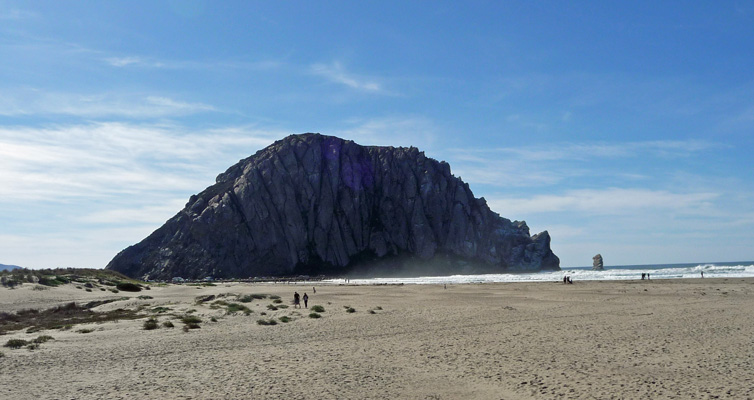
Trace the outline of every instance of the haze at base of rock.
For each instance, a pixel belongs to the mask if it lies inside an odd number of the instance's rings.
[[[189,199],[186,207],[143,241],[120,252],[106,267],[134,277],[153,279],[215,277],[219,278],[362,273],[373,275],[423,274],[437,270],[438,274],[527,271],[559,268],[559,259],[550,250],[550,236],[546,231],[532,237],[525,222],[510,221],[491,211],[483,198],[476,199],[466,183],[450,174],[450,165],[427,157],[416,148],[364,146],[338,138],[316,134],[291,135],[239,162],[217,177],[216,184]]]

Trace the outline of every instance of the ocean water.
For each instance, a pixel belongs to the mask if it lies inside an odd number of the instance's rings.
[[[615,280],[636,280],[641,279],[641,273],[649,273],[652,280],[660,279],[700,278],[703,272],[705,278],[727,278],[754,277],[754,260],[744,262],[730,262],[671,264],[614,266],[606,266],[604,271],[593,271],[591,267],[585,267],[563,268],[562,271],[513,274],[457,275],[447,276],[436,276],[405,278],[385,278],[349,279],[348,284],[453,284],[476,283],[511,282],[555,282],[562,281],[563,277],[567,275],[574,281]],[[332,283],[346,283],[345,279],[331,279],[325,281]]]

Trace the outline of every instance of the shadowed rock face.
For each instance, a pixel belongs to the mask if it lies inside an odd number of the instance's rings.
[[[475,199],[467,184],[452,175],[448,164],[427,157],[416,148],[363,146],[335,137],[311,134],[289,136],[239,162],[217,177],[215,184],[190,198],[184,209],[144,240],[120,252],[106,267],[133,277],[153,279],[214,277],[218,278],[334,274],[390,276],[401,275],[532,271],[544,269],[559,270],[559,259],[550,250],[550,237],[546,231],[532,237],[525,222],[510,221],[491,211],[483,199]]]

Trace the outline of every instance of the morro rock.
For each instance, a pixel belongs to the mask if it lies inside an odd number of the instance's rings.
[[[450,165],[427,157],[416,148],[362,146],[348,140],[317,134],[303,134],[289,136],[239,162],[217,177],[215,184],[190,198],[184,209],[145,239],[117,254],[106,268],[143,279],[196,278],[211,276],[218,278],[243,278],[256,276],[329,275],[350,274],[379,276],[537,271],[559,269],[559,260],[550,249],[550,237],[546,231],[531,237],[526,222],[508,220],[491,211],[483,198],[475,198],[467,184],[451,174]]]

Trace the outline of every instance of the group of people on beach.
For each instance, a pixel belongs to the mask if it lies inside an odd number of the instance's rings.
[[[566,275],[565,277],[564,275],[563,282],[565,284],[573,284],[573,282],[570,276]]]
[[[644,280],[646,276],[647,281],[648,280],[650,279],[650,274],[648,273],[642,273],[641,279]]]
[[[307,293],[305,292],[302,297],[297,293],[299,292],[294,292],[294,308],[300,308],[300,301],[303,300],[305,308],[308,308],[308,301],[309,297]],[[316,288],[313,287],[313,293],[316,293]]]

